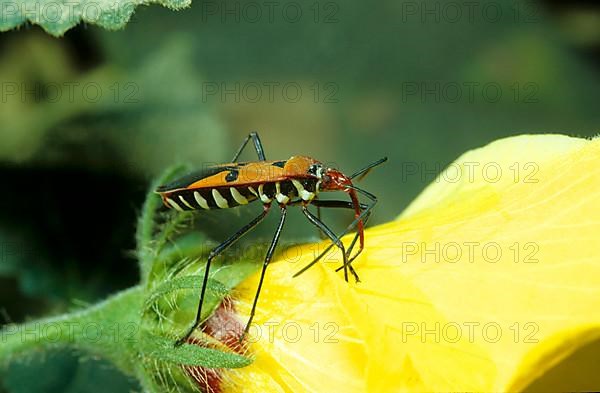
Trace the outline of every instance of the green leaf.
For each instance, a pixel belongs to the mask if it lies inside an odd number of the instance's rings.
[[[138,222],[136,237],[137,247],[137,252],[139,260],[142,279],[142,283],[146,282],[153,265],[155,257],[153,249],[154,234],[156,230],[156,223],[158,212],[162,204],[160,197],[153,192],[159,185],[166,183],[171,180],[184,171],[185,166],[181,165],[177,165],[167,169],[152,183],[142,209],[142,213]]]
[[[179,338],[190,326],[195,317],[204,275],[206,259],[202,257],[193,261],[186,259],[180,260],[179,265],[170,268],[177,273],[164,273],[162,280],[153,280],[151,287],[147,288],[146,298],[143,309],[143,315],[145,324],[153,333],[174,339]],[[242,259],[233,263],[228,263],[221,260],[216,260],[210,272],[203,304],[201,320],[208,319],[226,295],[245,278],[255,271],[258,263],[250,259]],[[185,239],[191,237],[186,235]]]
[[[200,289],[202,286],[203,276],[199,275],[192,275],[190,276],[184,276],[163,282],[160,286],[155,289],[147,299],[145,307],[149,307],[149,305],[168,293],[182,289]],[[219,281],[213,279],[209,279],[207,285],[207,289],[217,295],[218,299],[215,299],[215,305],[224,296],[229,293],[229,289]],[[211,309],[214,308],[209,305],[207,308]]]
[[[154,358],[158,360],[179,365],[198,366],[213,368],[237,368],[244,367],[250,364],[252,360],[243,356],[214,349],[202,347],[190,344],[184,344],[178,347],[173,346],[173,341],[149,334],[144,334],[142,342],[142,354],[147,357]]]
[[[102,357],[111,361],[125,373],[131,375],[135,361],[135,347],[139,341],[140,325],[139,309],[143,303],[143,292],[141,287],[137,286],[114,295],[102,302],[83,310],[63,315],[30,322],[22,325],[7,325],[0,332],[0,366],[8,363],[13,360],[25,357],[42,349],[60,348],[68,346]]]
[[[6,31],[17,27],[27,22],[41,26],[48,33],[55,36],[61,36],[67,31],[81,22],[97,25],[110,30],[116,30],[124,28],[127,23],[131,18],[137,6],[151,4],[159,4],[168,8],[178,10],[191,6],[191,0],[81,0],[77,1],[65,0],[14,0],[2,2],[2,15],[0,19],[0,31]]]
[[[211,249],[218,245],[207,238],[202,232],[196,231],[185,233],[181,233],[185,229],[189,230],[193,223],[194,217],[194,212],[168,212],[166,223],[157,226],[159,231],[152,243],[153,253],[154,257],[151,263],[151,269],[148,273],[148,285],[155,287],[156,283],[176,275],[191,265],[196,265],[193,261],[198,260],[205,262]]]

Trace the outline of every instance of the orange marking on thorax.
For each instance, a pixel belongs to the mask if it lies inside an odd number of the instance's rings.
[[[318,162],[312,158],[301,156],[295,156],[286,161],[283,168],[274,164],[283,161],[271,161],[242,163],[241,165],[237,163],[223,164],[223,171],[192,183],[185,188],[192,189],[222,187],[234,187],[247,185],[251,185],[288,180],[290,178],[299,178],[311,176],[307,173],[309,166]],[[232,181],[227,181],[227,176],[233,171],[237,171],[237,178]]]
[[[308,172],[310,166],[319,162],[312,158],[304,156],[292,156],[286,163],[283,169],[286,176],[295,178],[300,177],[309,177]]]

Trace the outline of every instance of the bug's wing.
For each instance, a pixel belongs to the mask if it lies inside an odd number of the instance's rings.
[[[199,170],[192,172],[164,185],[162,185],[157,188],[156,192],[160,193],[167,192],[179,189],[186,189],[189,185],[206,178],[211,177],[221,172],[226,171],[228,167],[232,167],[236,164],[223,164],[221,165],[214,165],[206,166]]]
[[[282,167],[274,164],[279,162],[273,161],[269,162],[229,163],[220,165],[208,166],[180,178],[168,184],[159,187],[156,191],[162,193],[183,189],[215,188],[218,187],[236,187],[246,185],[279,181],[285,180],[286,176]]]
[[[252,162],[250,163],[244,163],[236,165],[225,165],[221,167],[221,171],[196,181],[187,186],[188,189],[219,187],[240,187],[240,186],[282,181],[287,178],[283,168],[273,165],[272,162]]]

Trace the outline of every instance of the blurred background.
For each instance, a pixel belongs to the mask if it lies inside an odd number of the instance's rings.
[[[15,322],[77,308],[137,283],[137,264],[132,255],[136,219],[151,179],[172,163],[185,162],[198,166],[229,160],[249,130],[259,130],[268,159],[284,159],[297,154],[310,155],[350,173],[385,154],[390,161],[365,178],[362,186],[380,197],[372,224],[392,220],[442,169],[462,153],[503,137],[525,133],[562,133],[589,138],[600,132],[600,7],[597,2],[523,1],[456,2],[383,0],[373,3],[358,0],[291,2],[195,1],[191,8],[176,12],[155,5],[139,8],[125,30],[113,32],[82,24],[58,39],[46,35],[39,27],[29,26],[0,35],[0,207],[0,323]],[[0,392],[125,392],[139,389],[135,383],[98,359],[84,359],[65,350],[12,366],[0,376]],[[206,216],[206,229],[218,240],[249,221],[260,206]],[[283,236],[287,242],[316,240],[316,231],[295,211]],[[342,211],[324,216],[339,231],[351,217]],[[264,223],[254,236],[270,236],[276,222]],[[256,159],[251,149],[243,156],[247,161]]]

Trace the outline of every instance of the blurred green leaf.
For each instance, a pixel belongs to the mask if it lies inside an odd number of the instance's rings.
[[[131,18],[137,6],[141,5],[156,4],[175,10],[190,7],[191,0],[89,0],[75,1],[61,0],[57,1],[51,0],[14,0],[2,2],[3,10],[3,16],[0,20],[0,31],[6,31],[17,27],[27,22],[41,26],[49,34],[56,36],[61,36],[67,31],[82,22],[97,25],[110,30],[116,30],[124,28]]]
[[[174,162],[181,161],[200,166],[208,161],[218,161],[224,159],[227,136],[213,104],[203,102],[202,93],[203,78],[198,75],[190,55],[191,40],[176,35],[170,37],[155,50],[137,60],[136,65],[126,68],[117,64],[101,65],[79,73],[75,70],[66,50],[48,37],[37,35],[17,39],[4,50],[0,70],[3,80],[3,95],[0,110],[3,126],[0,130],[0,159],[13,163],[36,162],[43,165],[85,165],[89,168],[115,171],[147,177],[156,175]]]
[[[8,367],[4,381],[5,388],[12,393],[28,393],[33,392],[56,393],[89,393],[122,392],[131,391],[139,389],[138,383],[134,379],[124,375],[107,361],[96,359],[81,359],[69,350],[57,350],[48,352],[45,357],[32,357],[26,362],[15,362]],[[30,378],[33,374],[37,378]]]

